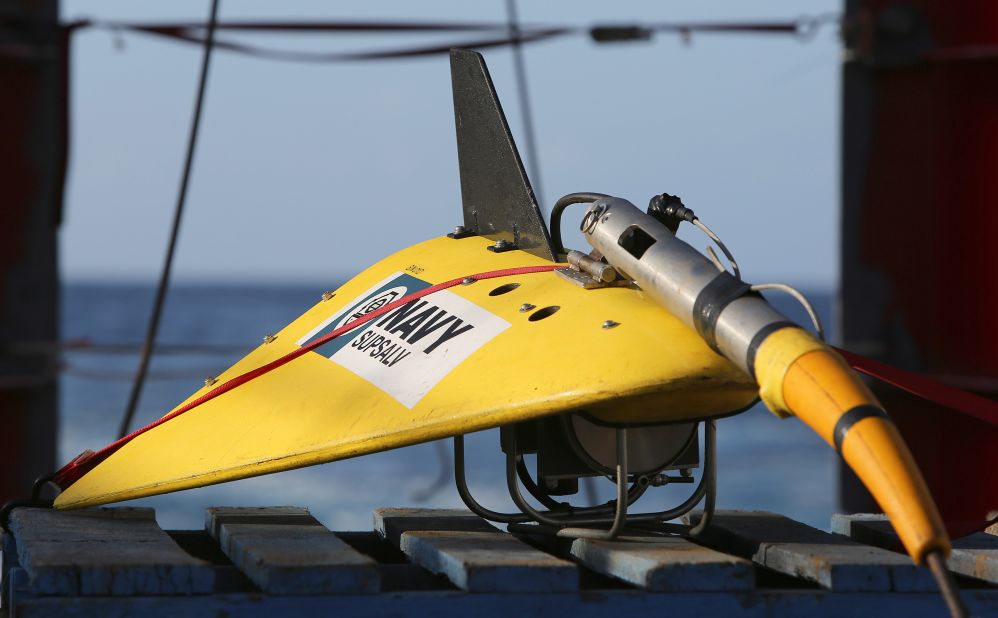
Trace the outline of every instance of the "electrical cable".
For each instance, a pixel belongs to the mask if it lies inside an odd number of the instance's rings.
[[[215,39],[213,45],[217,49],[272,60],[320,63],[332,62],[378,60],[443,55],[454,47],[480,49],[505,46],[515,46],[567,36],[584,34],[597,44],[650,39],[654,33],[678,34],[686,41],[695,33],[737,33],[791,35],[803,41],[811,39],[819,28],[828,24],[842,22],[837,16],[806,17],[778,22],[683,22],[592,26],[556,25],[521,27],[516,20],[517,36],[496,36],[479,40],[449,41],[442,44],[352,52],[314,52],[270,48],[222,39]],[[438,32],[499,33],[510,31],[510,23],[466,22],[418,22],[345,20],[339,21],[289,22],[223,22],[216,25],[216,30],[255,33],[267,32],[316,34],[335,33],[434,33]],[[118,43],[122,32],[132,32],[163,37],[202,46],[206,45],[205,24],[193,22],[137,22],[79,19],[61,26],[67,37],[83,29],[94,28],[110,31]],[[6,46],[0,48],[0,55],[17,57],[25,54],[23,49]]]
[[[220,0],[211,0],[210,14],[205,42],[195,106],[189,133],[186,155],[167,249],[149,323],[132,389],[119,427],[118,436],[122,439],[128,432],[140,399],[153,350],[166,297],[188,189],[191,169],[200,125],[207,80]]]
[[[968,611],[961,597],[958,587],[952,574],[946,566],[945,557],[941,551],[937,550],[926,553],[924,558],[926,564],[932,573],[946,604],[952,618],[964,618],[968,617]]]
[[[826,335],[818,314],[811,303],[803,293],[789,285],[780,283],[768,283],[764,284],[754,284],[749,288],[753,291],[760,291],[769,289],[774,290],[781,291],[791,296],[799,302],[807,313],[819,337],[822,341],[826,341]]]
[[[699,229],[712,240],[717,244],[728,260],[731,265],[732,273],[737,279],[741,279],[740,270],[736,261],[733,255],[719,237],[698,218],[694,216],[691,223]],[[719,265],[720,263],[712,249],[708,246],[708,252],[716,265]],[[721,271],[725,270],[722,266]]]
[[[441,44],[414,47],[396,48],[357,52],[312,52],[292,50],[279,50],[244,44],[239,42],[222,40],[215,43],[216,48],[253,57],[272,60],[317,63],[402,59],[449,54],[451,49],[458,48],[485,49],[513,44],[509,36],[496,36],[485,39],[452,41]],[[567,30],[561,28],[543,29],[521,34],[519,41],[523,43],[530,43],[570,34]],[[204,41],[201,37],[181,32],[169,33],[153,30],[138,30],[143,33],[163,36],[190,43],[199,44]]]
[[[942,552],[934,551],[925,555],[925,562],[932,572],[951,616],[955,618],[964,618],[969,614],[959,594],[959,589],[951,572],[947,569]],[[779,283],[751,284],[751,291],[776,290],[789,294],[803,306],[822,341],[826,339],[825,332],[818,315],[813,306],[803,293],[789,285]],[[740,279],[740,274],[734,258],[720,239],[690,211],[691,217],[686,218],[711,238],[722,250],[731,264],[735,276]],[[715,265],[722,273],[726,270],[712,249],[708,247],[707,252]],[[699,530],[705,526],[703,521],[695,528]]]
[[[673,209],[665,211],[675,216],[679,219],[689,221],[711,239],[721,250],[729,261],[733,275],[740,280],[741,276],[737,261],[720,238],[694,214],[692,210],[684,207],[678,202],[664,207]],[[826,335],[819,316],[812,304],[803,293],[790,285],[779,283],[765,283],[750,285],[750,291],[775,290],[783,292],[793,297],[806,311],[818,335],[822,341],[826,341]],[[712,247],[708,246],[706,250],[709,257],[717,269],[721,272],[727,272]]]
[[[577,192],[565,195],[558,200],[553,207],[550,216],[549,231],[553,246],[557,257],[564,255],[566,251],[562,241],[561,226],[561,221],[563,212],[569,205],[583,203],[591,203],[603,198],[607,198],[611,196],[605,194],[593,192]]]

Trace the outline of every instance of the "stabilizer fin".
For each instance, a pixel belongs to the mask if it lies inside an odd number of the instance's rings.
[[[554,250],[543,218],[523,166],[483,57],[475,51],[454,49],[451,53],[451,69],[464,222],[466,228],[489,239],[510,241],[519,249],[548,260],[555,260]]]

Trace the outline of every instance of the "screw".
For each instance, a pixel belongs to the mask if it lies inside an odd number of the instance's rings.
[[[462,285],[470,285],[476,282],[477,281],[475,278],[471,277],[467,277],[462,280]]]
[[[693,470],[690,468],[682,468],[684,469],[680,469],[680,472],[681,476],[686,477],[692,477],[693,475]]]
[[[495,242],[494,249],[500,251],[508,249],[512,247],[512,243],[504,239],[500,239]]]
[[[268,334],[263,338],[263,342],[266,344],[272,343],[277,337],[277,336],[272,334]]]
[[[218,379],[214,377],[209,377],[205,378],[204,383],[205,387],[209,387],[212,386],[218,382]]]
[[[335,297],[335,293],[330,291],[326,291],[322,293],[321,298],[322,301],[327,301]]]
[[[519,311],[524,313],[529,311],[535,308],[536,306],[532,304],[528,303],[525,303],[520,306]]]
[[[611,329],[616,327],[620,325],[620,323],[612,320],[607,320],[602,323],[602,328],[605,329]]]
[[[464,234],[468,231],[466,227],[463,225],[457,225],[459,226],[455,226],[453,231],[453,235],[456,236]]]

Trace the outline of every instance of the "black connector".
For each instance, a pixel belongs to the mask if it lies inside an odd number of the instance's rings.
[[[643,41],[650,40],[653,33],[651,29],[637,25],[603,25],[601,26],[595,26],[590,29],[590,36],[594,42],[601,43],[611,43],[631,41]]]
[[[676,233],[681,222],[684,221],[691,223],[697,219],[693,210],[685,207],[680,197],[664,193],[663,194],[654,196],[650,200],[647,212],[657,220],[665,225],[671,232]]]

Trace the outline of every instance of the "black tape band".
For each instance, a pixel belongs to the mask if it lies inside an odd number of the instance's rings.
[[[728,304],[750,292],[750,284],[743,282],[728,273],[720,273],[705,286],[698,295],[694,304],[692,318],[697,331],[710,347],[717,351],[715,333],[716,323],[721,313]]]
[[[868,404],[863,404],[855,407],[844,413],[836,423],[833,433],[833,438],[835,449],[841,456],[841,449],[843,440],[850,429],[854,424],[866,418],[875,417],[890,421],[890,419],[886,412],[880,407]]]
[[[784,328],[798,326],[792,322],[785,320],[773,322],[765,326],[755,334],[749,344],[746,354],[746,365],[752,378],[756,379],[754,364],[756,355],[759,348],[768,337],[775,332]]]

